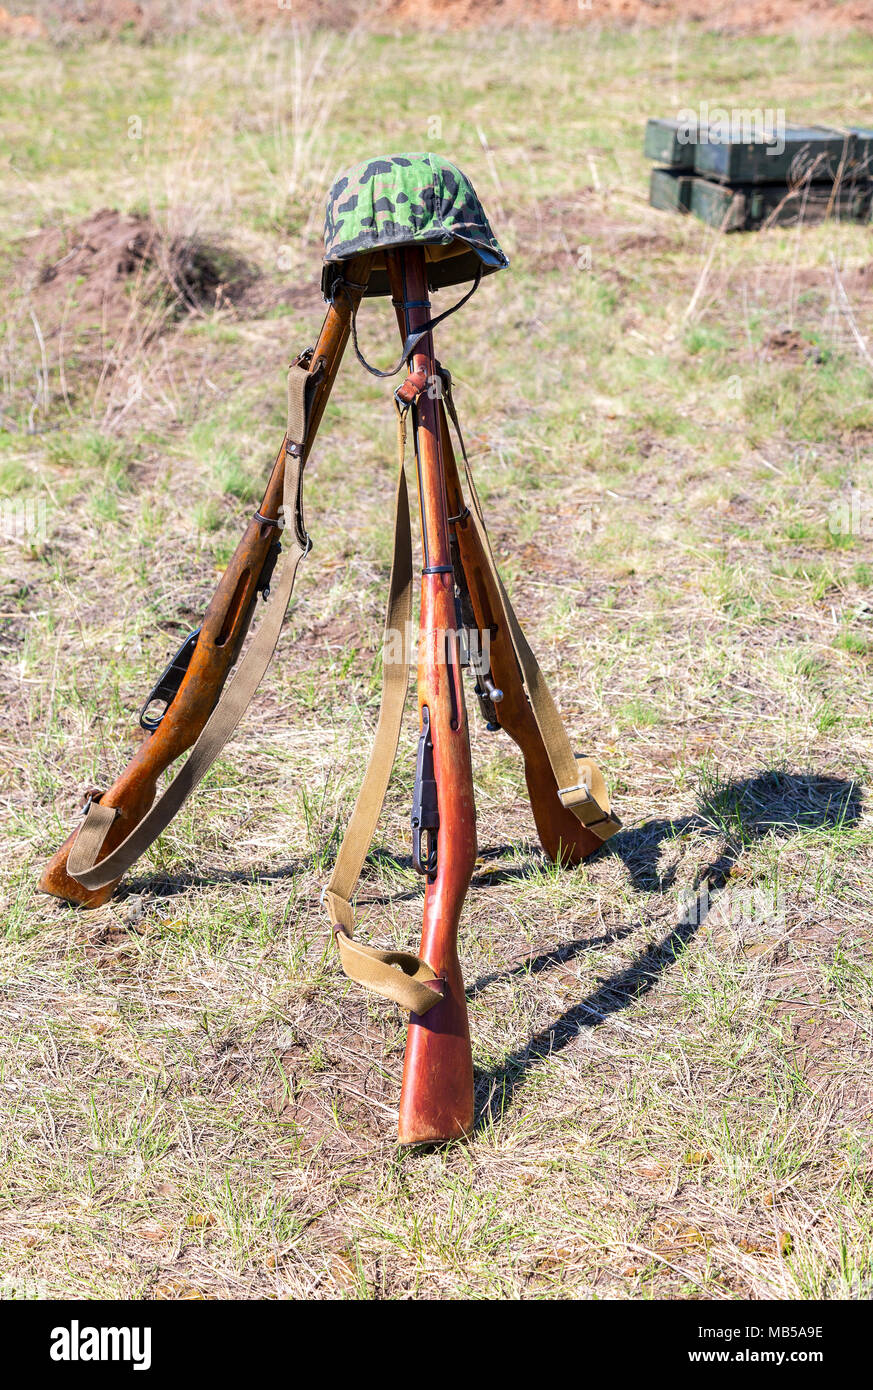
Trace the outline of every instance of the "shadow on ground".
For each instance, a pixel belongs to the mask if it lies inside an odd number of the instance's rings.
[[[696,875],[693,894],[669,932],[533,1037],[498,1066],[477,1076],[477,1129],[501,1116],[527,1073],[573,1042],[583,1028],[596,1026],[643,997],[688,947],[746,848],[769,835],[787,836],[800,830],[837,831],[858,822],[863,807],[857,784],[839,778],[796,775],[769,770],[755,777],[721,784],[702,797],[697,814],[676,820],[656,819],[612,837],[602,853],[618,855],[628,867],[634,887],[646,891],[667,893],[675,881],[675,868],[662,876],[657,872],[661,844],[693,831],[706,833],[720,842],[719,852]],[[476,980],[467,993],[472,997],[491,983],[525,973],[536,973],[584,953],[604,943],[603,936],[576,939],[549,953],[532,956],[511,968]],[[635,928],[625,926],[605,939],[620,940]]]
[[[120,900],[135,895],[147,894],[162,898],[182,893],[187,889],[208,887],[223,883],[252,885],[276,882],[294,878],[297,874],[314,868],[314,858],[307,857],[270,869],[253,868],[230,870],[213,869],[200,874],[190,871],[182,871],[174,873],[153,873],[146,876],[137,876],[121,882],[113,898]]]

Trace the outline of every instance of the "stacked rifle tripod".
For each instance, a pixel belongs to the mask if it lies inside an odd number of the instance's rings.
[[[46,866],[39,887],[72,903],[95,908],[108,900],[124,873],[165,828],[232,735],[273,655],[299,564],[310,548],[302,507],[305,465],[350,336],[359,355],[355,316],[364,295],[390,294],[399,325],[407,376],[393,396],[398,418],[399,460],[380,713],[369,764],[324,897],[346,975],[410,1011],[400,1106],[399,1137],[404,1144],[450,1140],[470,1132],[474,1117],[473,1071],[464,987],[457,952],[458,923],[476,859],[475,813],[460,634],[470,633],[476,692],[489,728],[506,730],[522,751],[529,796],[542,846],[555,861],[572,866],[593,853],[619,828],[598,765],[575,754],[497,572],[451,392],[451,378],[435,358],[429,289],[473,281],[507,265],[470,184],[456,167],[432,155],[401,155],[367,162],[337,179],[329,197],[323,286],[329,305],[318,340],[289,369],[287,430],[258,511],[250,521],[197,631],[190,635],[150,694],[139,718],[148,735],[116,783],[87,797],[83,822]],[[365,946],[354,937],[352,898],[380,814],[399,740],[410,665],[413,574],[410,516],[404,464],[408,420],[412,425],[420,507],[422,554],[418,691],[420,723],[412,813],[413,864],[426,884],[420,955]],[[260,596],[268,598],[279,551],[285,552],[271,599],[245,653],[241,651]],[[157,779],[185,751],[188,759],[156,801]],[[453,448],[450,421],[460,445],[464,483]]]

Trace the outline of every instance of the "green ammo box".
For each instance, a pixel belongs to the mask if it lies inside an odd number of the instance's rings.
[[[873,179],[873,130],[856,128],[852,131],[854,139],[854,154],[853,171],[859,178]]]
[[[747,209],[746,190],[695,177],[690,179],[690,211],[706,224],[728,231],[742,230],[746,227]]]
[[[675,169],[693,170],[695,142],[688,139],[687,129],[676,120],[669,120],[653,118],[647,121],[644,144],[644,156]]]
[[[832,186],[805,185],[795,190],[783,184],[734,186],[718,183],[666,170],[653,170],[651,179],[650,204],[662,210],[685,212],[689,211],[706,224],[728,232],[757,229],[766,223],[773,226],[811,225],[831,216],[843,220],[867,222],[873,207],[873,181],[846,182],[836,192]]]
[[[704,177],[732,184],[776,183],[780,181],[795,184],[805,179],[812,182],[833,182],[840,171],[844,173],[852,167],[856,142],[854,134],[813,127],[787,127],[782,138],[775,136],[769,139],[745,141],[717,140],[718,127],[711,127],[705,142],[694,146],[694,173]]]
[[[660,168],[655,168],[651,170],[650,185],[650,205],[661,210],[683,212],[690,212],[692,178],[680,170]]]
[[[820,186],[808,184],[792,190],[783,185],[763,185],[746,189],[747,226],[754,229],[765,222],[778,226],[806,225],[820,222],[829,216],[846,221],[865,221],[869,218],[873,196],[873,181],[845,182],[836,189],[831,185]]]

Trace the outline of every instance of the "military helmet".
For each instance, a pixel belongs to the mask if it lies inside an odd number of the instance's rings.
[[[325,222],[325,251],[321,290],[329,300],[335,283],[342,275],[342,261],[361,254],[412,245],[424,245],[428,284],[431,290],[468,281],[507,267],[509,263],[496,240],[480,202],[468,178],[448,160],[430,153],[391,155],[370,159],[351,168],[336,179],[328,195]],[[390,294],[387,270],[377,255],[366,293],[369,297]]]

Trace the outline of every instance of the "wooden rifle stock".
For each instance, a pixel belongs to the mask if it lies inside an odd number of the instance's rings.
[[[152,807],[160,775],[195,743],[216,705],[229,674],[238,657],[253,616],[257,597],[268,578],[265,567],[275,561],[278,520],[283,498],[286,440],[281,446],[257,514],[250,521],[211,600],[182,678],[161,719],[113,785],[95,800],[120,811],[105,840],[98,863],[132,832]],[[313,394],[306,453],[311,445],[332,388],[350,332],[351,316],[361,297],[361,289],[350,289],[329,307],[316,345],[312,352],[310,370],[321,372]],[[119,879],[91,891],[66,871],[69,853],[79,831],[71,834],[45,867],[39,883],[40,890],[81,906],[97,908],[110,899]],[[349,281],[363,285],[369,272],[370,257],[349,262]]]
[[[603,840],[581,822],[573,812],[562,804],[548,753],[525,690],[510,634],[500,620],[502,605],[484,551],[465,502],[442,397],[439,404],[441,450],[445,471],[447,503],[459,555],[479,634],[489,633],[489,658],[491,677],[503,696],[493,707],[497,721],[522,751],[527,786],[537,830],[543,848],[553,860],[567,866],[575,865],[602,847]]]
[[[436,861],[431,869],[425,852],[426,890],[420,955],[442,982],[443,998],[424,1015],[410,1014],[400,1102],[399,1137],[402,1143],[438,1142],[461,1137],[470,1131],[474,1116],[473,1068],[465,994],[457,950],[458,924],[476,858],[475,810],[468,731],[462,682],[438,401],[426,391],[419,395],[413,409],[424,562],[422,575],[418,691],[422,737],[419,751],[432,765],[436,794],[437,827],[431,826],[426,842]],[[401,336],[404,340],[431,317],[423,251],[416,246],[386,255]],[[410,360],[410,371],[423,371],[426,382],[433,382],[437,371],[430,331],[417,344]]]
[[[254,611],[261,574],[276,537],[276,525],[251,519],[208,607],[189,664],[177,692],[156,729],[142,743],[119,778],[99,799],[102,804],[119,808],[119,813],[107,836],[101,858],[117,847],[144,817],[154,801],[159,775],[194,744],[212,711],[239,652]],[[39,883],[40,890],[82,906],[96,909],[110,898],[119,880],[90,891],[67,872],[67,860],[78,831],[74,831],[46,865]],[[276,520],[281,502],[285,455],[283,442],[261,504],[261,515]]]

